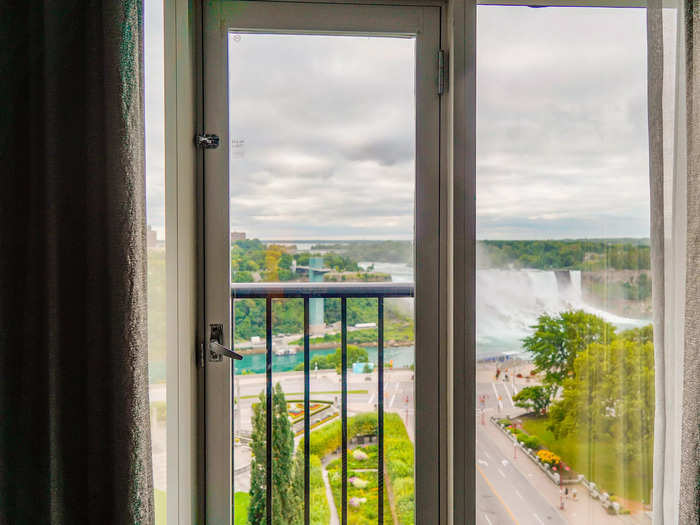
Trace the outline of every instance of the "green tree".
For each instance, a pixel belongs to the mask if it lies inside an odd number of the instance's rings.
[[[545,413],[551,401],[548,391],[543,387],[539,385],[525,387],[512,398],[516,406],[523,408],[528,409],[538,414]]]
[[[573,372],[573,363],[579,353],[593,343],[606,343],[615,338],[615,327],[598,316],[580,310],[562,312],[554,316],[544,314],[539,317],[537,324],[531,327],[535,333],[523,339],[523,346],[532,356],[537,371],[544,373],[544,384],[550,401],[554,398],[563,382]]]
[[[644,470],[649,470],[652,447],[654,408],[654,377],[653,346],[651,342],[640,343],[626,338],[620,338],[608,344],[593,343],[578,355],[574,363],[574,374],[564,381],[562,399],[552,405],[550,412],[550,425],[556,436],[576,435],[589,442],[614,441],[618,454],[627,462],[640,460],[645,466]]]
[[[274,525],[290,525],[298,523],[300,511],[294,483],[295,471],[293,454],[294,450],[294,436],[289,418],[286,400],[280,384],[278,382],[274,387],[272,399],[272,461],[273,465],[272,476],[272,513]],[[266,511],[266,408],[265,395],[261,392],[258,403],[253,406],[253,427],[251,447],[253,454],[251,465],[251,478],[250,501],[248,520],[251,525],[257,525],[265,521]]]

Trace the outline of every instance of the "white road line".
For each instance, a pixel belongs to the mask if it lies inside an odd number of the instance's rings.
[[[516,488],[515,491],[515,492],[518,497],[522,500],[524,501],[524,498]]]
[[[491,383],[493,388],[496,399],[498,399],[499,396],[495,383],[493,382]]]
[[[373,403],[375,396],[375,394],[373,393],[369,400],[368,404],[372,405],[371,404]]]
[[[536,513],[533,513],[533,515],[538,522],[542,525],[546,525],[544,523],[539,517]]]
[[[484,466],[488,467],[488,463],[484,460],[480,459],[478,459],[478,463]]]
[[[389,406],[389,408],[392,408],[395,400],[396,398],[396,394],[395,392],[392,396]]]
[[[498,467],[497,469],[498,473],[504,478],[506,478],[506,476]]]
[[[490,460],[491,458],[490,454],[486,451],[483,451],[485,456]]]
[[[492,523],[490,519],[489,519],[487,514],[484,514],[484,518],[485,518],[489,525],[492,525]]]
[[[515,406],[510,393],[505,383],[503,385],[506,395],[514,409]]]

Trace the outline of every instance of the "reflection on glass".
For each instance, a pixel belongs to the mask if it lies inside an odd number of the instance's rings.
[[[144,30],[148,45],[144,46],[145,86],[146,179],[147,223],[147,291],[149,394],[151,418],[151,437],[156,525],[166,525],[167,462],[166,393],[166,288],[164,167],[163,60],[164,45],[163,22],[163,1],[149,0],[144,3]]]
[[[229,40],[229,79],[231,195],[231,275],[236,285],[276,282],[373,283],[412,282],[415,172],[414,40],[409,38],[377,38],[304,35],[231,34]],[[412,297],[384,300],[383,399],[379,399],[378,297],[346,298],[346,324],[343,320],[342,298],[309,297],[309,376],[304,377],[304,298],[272,299],[272,325],[272,509],[286,523],[304,523],[304,460],[309,466],[308,512],[311,524],[341,524],[345,500],[348,523],[378,524],[380,510],[385,523],[414,523],[414,310]],[[266,299],[242,298],[234,302],[234,336],[236,349],[245,357],[234,365],[234,515],[236,524],[265,522],[267,433],[266,429]],[[380,476],[379,405],[384,404],[383,469]],[[305,416],[310,426],[309,455],[305,456]],[[309,407],[304,407],[305,379],[309,382]],[[343,370],[343,331],[346,335],[346,366]],[[343,444],[343,412],[347,439]]]
[[[478,8],[477,299],[477,523],[617,523],[620,515],[631,514],[636,523],[650,523],[654,397],[654,377],[649,246],[649,209],[646,124],[645,17],[643,10],[549,8],[545,10],[483,6]]]

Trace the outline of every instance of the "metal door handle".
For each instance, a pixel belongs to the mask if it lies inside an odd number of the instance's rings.
[[[209,361],[220,362],[223,356],[237,360],[242,360],[243,356],[229,349],[221,344],[223,340],[223,325],[219,324],[212,324],[210,327],[209,354]]]
[[[214,340],[210,340],[209,345],[210,356],[225,356],[237,360],[242,360],[243,356],[235,352],[220,344]]]

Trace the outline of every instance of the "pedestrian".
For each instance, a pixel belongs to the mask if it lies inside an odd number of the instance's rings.
[[[577,492],[576,488],[573,488],[572,491],[572,499],[575,501],[577,501]]]
[[[496,380],[498,380],[500,376],[501,371],[499,367],[497,367],[496,374]]]
[[[567,486],[565,489],[565,499],[568,501],[569,490]]]

